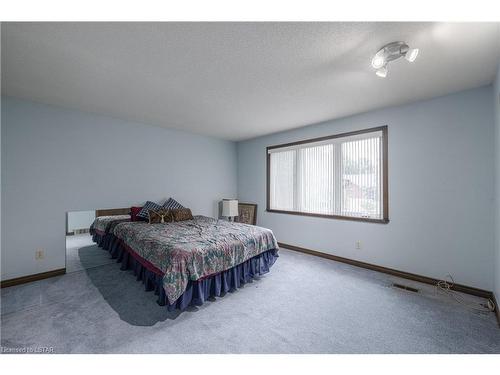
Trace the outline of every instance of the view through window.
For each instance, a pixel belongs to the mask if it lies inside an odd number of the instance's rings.
[[[387,204],[387,127],[376,128],[276,146],[267,147],[268,169],[268,211],[343,218],[365,219],[369,221],[388,221]]]

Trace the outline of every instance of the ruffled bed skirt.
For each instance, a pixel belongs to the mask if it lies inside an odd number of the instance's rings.
[[[92,236],[92,240],[100,247],[104,249],[109,251],[111,243],[112,243],[114,236],[114,235],[110,233],[104,234],[104,233],[94,230],[90,233]]]
[[[146,291],[153,291],[158,297],[158,304],[166,307],[170,312],[176,309],[183,310],[190,306],[201,306],[208,298],[222,296],[227,293],[235,290],[251,280],[268,272],[278,257],[278,251],[275,249],[269,250],[254,257],[226,271],[195,281],[189,281],[186,289],[182,295],[173,303],[169,301],[163,288],[163,274],[157,269],[149,263],[140,257],[115,236],[110,234],[110,239],[101,238],[102,243],[108,241],[107,248],[113,258],[117,259],[117,262],[121,263],[121,270],[133,270],[138,281],[142,281]]]

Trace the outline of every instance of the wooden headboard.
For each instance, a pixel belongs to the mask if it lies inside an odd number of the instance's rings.
[[[105,216],[124,215],[126,215],[130,213],[130,207],[126,208],[106,209],[100,209],[95,211],[95,215],[96,217]]]

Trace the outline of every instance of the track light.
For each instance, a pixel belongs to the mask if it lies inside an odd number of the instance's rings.
[[[419,52],[419,49],[415,48],[413,49],[409,49],[406,53],[404,58],[410,62],[414,62]]]
[[[371,64],[374,69],[376,69],[376,75],[380,77],[385,78],[388,72],[387,65],[390,62],[398,59],[404,57],[407,61],[411,62],[415,61],[419,51],[417,48],[410,49],[407,43],[403,42],[393,42],[388,44],[383,47],[376,53],[372,59]]]
[[[384,66],[382,67],[376,71],[376,75],[382,78],[384,78],[388,75],[387,74],[388,71],[386,66]]]
[[[379,53],[377,53],[373,58],[371,63],[373,68],[375,69],[379,69],[383,67],[385,64],[386,63],[385,59],[383,55]]]

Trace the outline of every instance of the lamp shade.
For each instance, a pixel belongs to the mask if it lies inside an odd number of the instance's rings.
[[[222,216],[227,217],[234,217],[239,215],[238,210],[238,200],[234,199],[223,199],[222,203]]]

